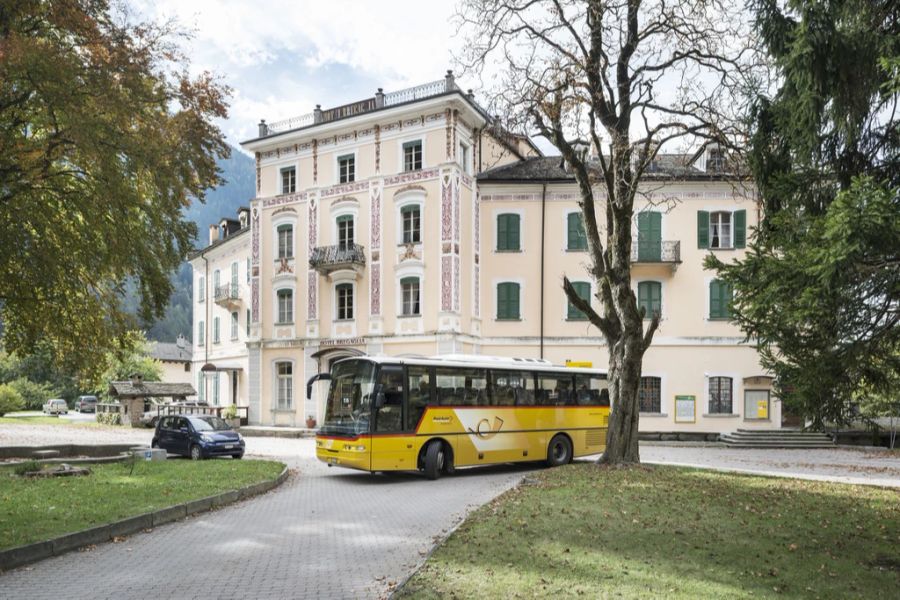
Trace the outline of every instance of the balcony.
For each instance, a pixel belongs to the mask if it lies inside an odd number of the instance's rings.
[[[238,308],[241,304],[241,299],[238,285],[230,283],[216,287],[214,293],[214,301],[219,305],[228,308]]]
[[[644,241],[639,241],[632,243],[631,256],[631,261],[633,265],[670,265],[673,272],[681,262],[680,251],[680,241],[660,241],[656,240]]]
[[[325,276],[329,276],[336,271],[351,270],[359,276],[365,265],[365,255],[363,247],[357,244],[350,245],[338,245],[317,247],[313,249],[309,259],[309,266]]]

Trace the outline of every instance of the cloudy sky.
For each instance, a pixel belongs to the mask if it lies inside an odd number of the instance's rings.
[[[453,0],[268,0],[259,3],[246,0],[128,0],[132,11],[154,21],[173,18],[194,34],[186,49],[194,71],[208,70],[218,74],[233,90],[229,120],[221,125],[232,145],[255,136],[260,118],[270,122],[311,112],[316,103],[328,108],[374,95],[378,86],[390,91],[440,79],[452,64],[451,52],[463,42],[454,33],[452,18],[455,9]]]

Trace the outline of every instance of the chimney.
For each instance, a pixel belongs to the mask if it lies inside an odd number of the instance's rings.
[[[259,133],[259,137],[263,137],[267,136],[269,132],[268,130],[268,126],[265,121],[264,119],[261,119],[259,125],[258,123]]]
[[[322,112],[321,105],[317,104],[313,112],[314,118],[314,125],[322,122],[323,115]]]
[[[176,339],[176,346],[180,349],[184,349],[186,346],[186,339],[183,335],[179,333],[178,337]]]
[[[384,97],[383,88],[378,88],[375,97],[375,104],[376,108],[380,108],[384,107]]]
[[[143,377],[142,375],[138,373],[133,373],[130,378],[132,385],[137,386],[138,386],[142,385],[143,381]]]
[[[447,70],[445,77],[445,91],[452,91],[456,89],[455,80],[452,70]]]
[[[209,226],[209,244],[211,245],[217,241],[219,237],[219,229],[217,225],[213,224]]]

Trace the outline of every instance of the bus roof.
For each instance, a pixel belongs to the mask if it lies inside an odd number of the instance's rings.
[[[554,372],[579,373],[594,375],[606,375],[605,371],[597,369],[578,367],[570,367],[555,365],[545,359],[503,357],[497,356],[452,354],[427,357],[404,357],[380,355],[368,355],[345,358],[335,362],[341,362],[349,360],[365,360],[381,365],[385,364],[421,366],[439,366],[493,368]]]

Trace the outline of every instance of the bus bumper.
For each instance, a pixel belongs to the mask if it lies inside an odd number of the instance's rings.
[[[327,437],[316,437],[316,455],[319,460],[331,466],[338,466],[367,471],[371,470],[371,447],[369,439],[359,438],[350,438],[346,439]]]

